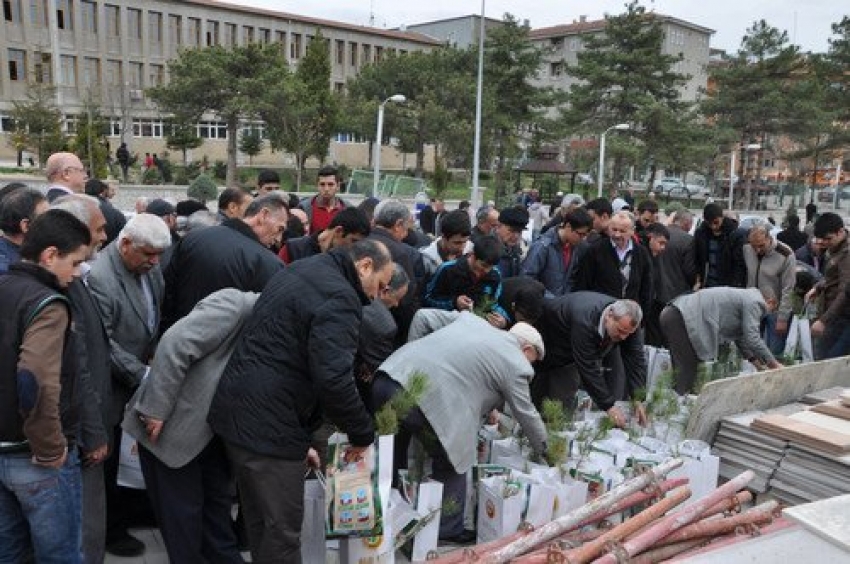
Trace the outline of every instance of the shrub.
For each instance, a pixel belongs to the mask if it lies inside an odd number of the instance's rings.
[[[157,167],[151,167],[143,171],[141,182],[144,185],[161,185],[163,181],[162,175],[160,171]]]
[[[225,161],[217,160],[213,166],[213,177],[220,179],[225,179],[227,176],[227,165]]]
[[[191,183],[187,191],[188,197],[199,201],[205,204],[208,201],[218,199],[218,188],[214,181],[207,174],[201,174]]]

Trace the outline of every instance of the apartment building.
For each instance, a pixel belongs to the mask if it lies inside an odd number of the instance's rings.
[[[688,81],[682,88],[681,92],[683,100],[694,101],[700,96],[700,91],[708,85],[709,42],[714,30],[673,17],[652,12],[651,16],[661,25],[665,38],[661,49],[662,53],[675,56],[682,55],[682,60],[676,63],[673,70],[690,77]],[[568,90],[576,80],[565,72],[567,67],[577,65],[578,55],[584,47],[582,38],[588,35],[604,33],[606,23],[605,19],[588,21],[586,17],[582,17],[572,23],[531,30],[531,41],[547,51],[546,60],[537,77],[537,83],[542,86],[550,86],[562,90]]]
[[[113,150],[123,138],[136,153],[164,151],[164,118],[145,95],[145,89],[168,82],[167,63],[183,48],[242,45],[253,42],[278,44],[292,65],[297,64],[318,29],[329,43],[332,67],[329,88],[342,92],[348,79],[356,75],[362,67],[391,54],[439,47],[442,42],[411,31],[385,30],[207,0],[2,0],[3,12],[0,27],[0,161],[14,160],[14,153],[6,141],[12,125],[10,115],[13,101],[25,99],[28,82],[39,81],[56,85],[57,106],[65,113],[68,131],[73,131],[87,101],[94,100],[111,120],[109,138]],[[198,125],[198,133],[206,142],[197,152],[215,160],[225,156],[226,125],[211,115]],[[368,161],[367,147],[333,147],[331,151],[354,152],[353,158]],[[280,162],[281,157],[265,154],[254,162]],[[344,135],[334,145],[346,144]]]

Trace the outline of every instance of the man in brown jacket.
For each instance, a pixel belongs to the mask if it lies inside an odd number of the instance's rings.
[[[814,223],[814,233],[827,248],[827,264],[823,279],[807,295],[807,299],[818,298],[818,317],[811,327],[812,336],[818,338],[816,346],[816,358],[820,360],[841,356],[846,348],[846,339],[841,339],[843,331],[850,320],[850,300],[847,296],[847,285],[850,278],[850,247],[848,247],[847,232],[841,217],[834,213],[827,212],[821,215]]]

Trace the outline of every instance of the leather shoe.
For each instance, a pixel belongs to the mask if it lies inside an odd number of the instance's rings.
[[[145,551],[145,544],[125,531],[122,535],[109,539],[106,544],[106,551],[113,555],[123,557],[134,557],[142,555]]]
[[[466,529],[464,531],[454,536],[440,539],[443,542],[452,544],[465,545],[473,544],[477,539],[477,535],[475,531]]]

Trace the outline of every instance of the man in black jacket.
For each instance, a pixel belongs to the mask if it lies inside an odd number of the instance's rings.
[[[728,286],[740,288],[746,287],[746,266],[743,255],[743,247],[746,242],[746,234],[738,228],[738,222],[723,215],[723,209],[717,203],[708,203],[703,210],[703,222],[694,233],[696,275],[700,287],[705,288],[719,286]]]
[[[806,234],[799,229],[800,219],[797,215],[790,215],[787,219],[787,224],[786,228],[778,233],[776,237],[779,241],[786,244],[795,252],[806,245],[808,238]]]
[[[311,442],[311,434],[325,417],[347,433],[351,446],[345,459],[355,461],[374,440],[374,425],[358,394],[352,373],[363,309],[388,286],[394,267],[385,244],[368,239],[354,244],[350,250],[338,249],[299,261],[275,275],[261,295],[219,383],[207,418],[213,430],[223,438],[234,469],[244,512],[253,562],[299,562],[300,534],[302,520],[305,462]]]
[[[564,296],[544,301],[543,314],[535,325],[543,337],[546,353],[544,360],[536,368],[536,373],[531,385],[532,399],[538,407],[546,396],[560,400],[567,407],[574,407],[575,395],[580,385],[589,394],[598,408],[607,412],[615,425],[622,427],[626,422],[623,412],[613,404],[618,398],[608,382],[605,373],[610,370],[611,353],[618,352],[625,368],[628,395],[634,398],[634,393],[646,385],[647,369],[641,333],[637,330],[642,320],[642,312],[639,305],[631,300],[619,300],[602,294],[590,292],[575,292]]]
[[[163,273],[166,285],[161,328],[163,333],[175,322],[189,313],[197,303],[216,291],[226,288],[234,288],[244,291],[261,292],[271,277],[284,266],[268,247],[279,242],[287,223],[288,215],[284,202],[278,194],[273,193],[254,199],[245,211],[245,219],[229,218],[220,225],[190,232],[173,247],[168,264]]]
[[[349,207],[342,210],[332,218],[329,227],[322,231],[315,231],[308,235],[287,240],[281,247],[277,256],[286,264],[340,247],[349,247],[354,243],[368,236],[370,232],[370,223],[364,212],[356,207]]]
[[[634,221],[629,212],[617,212],[611,218],[608,229],[609,238],[601,238],[591,244],[580,258],[574,274],[573,291],[590,291],[603,293],[615,298],[627,298],[638,302],[643,311],[649,311],[652,300],[652,263],[649,251],[635,240],[634,235],[635,230]]]

